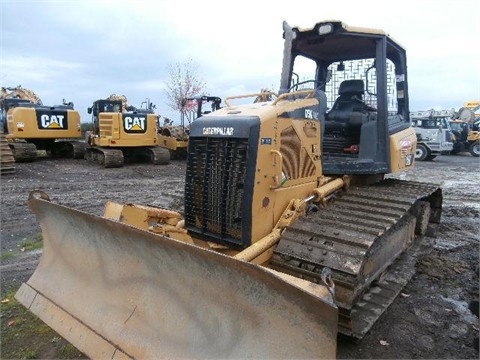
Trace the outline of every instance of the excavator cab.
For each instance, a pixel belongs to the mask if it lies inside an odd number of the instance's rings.
[[[100,132],[99,119],[99,113],[122,113],[122,101],[118,100],[106,100],[102,99],[94,101],[92,107],[87,108],[88,114],[92,114],[93,130],[94,130],[93,134],[97,136]]]
[[[9,110],[10,109],[18,106],[25,107],[35,107],[35,103],[34,105],[30,100],[25,99],[11,98],[0,99],[0,121],[1,129],[2,127],[4,133],[8,133],[7,118],[7,114]]]
[[[309,87],[325,95],[326,112],[322,118],[322,168],[324,174],[386,174],[413,165],[413,158],[407,158],[400,164],[398,159],[401,149],[391,147],[390,137],[402,132],[410,127],[409,118],[406,57],[405,50],[386,34],[369,29],[350,27],[337,21],[316,24],[312,29],[291,28],[284,22],[284,35],[289,51],[285,50],[281,81],[280,94]],[[410,139],[402,143],[407,146],[413,145]]]
[[[98,116],[99,113],[104,113],[113,112],[118,113],[122,112],[122,102],[119,100],[105,100],[101,99],[103,100],[96,100],[93,104],[93,106],[88,108],[88,112],[89,114],[93,114],[94,117]]]

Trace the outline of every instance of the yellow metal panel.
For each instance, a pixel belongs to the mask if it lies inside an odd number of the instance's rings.
[[[30,139],[37,138],[49,139],[72,138],[81,138],[80,117],[78,112],[74,110],[63,110],[66,114],[66,119],[61,118],[62,124],[64,121],[67,129],[60,129],[56,128],[52,129],[40,129],[37,120],[37,114],[35,108],[28,108],[16,107],[9,110],[7,114],[7,125],[9,134],[8,138]]]
[[[261,122],[255,176],[255,183],[252,207],[252,243],[268,235],[277,222],[291,199],[296,198],[302,199],[308,197],[318,185],[319,178],[322,176],[319,141],[320,137],[320,122],[308,119],[294,119],[281,117],[277,115],[318,104],[318,99],[308,98],[290,102],[280,101],[274,107],[255,104],[246,108],[242,107],[242,115],[259,114]],[[220,115],[222,111],[228,112],[228,109],[221,109],[212,114]],[[262,139],[270,139],[272,140],[262,144]]]
[[[410,128],[394,134],[390,136],[390,172],[393,173],[415,167],[414,164],[416,145],[417,141],[415,132],[413,128]]]

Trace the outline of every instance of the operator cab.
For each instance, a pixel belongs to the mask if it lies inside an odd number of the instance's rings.
[[[35,104],[29,100],[25,99],[13,98],[5,98],[0,101],[0,127],[4,133],[8,133],[7,116],[8,111],[13,108],[17,107],[30,108],[35,108],[39,106],[38,104]]]
[[[93,133],[97,136],[100,132],[99,123],[98,117],[100,113],[122,113],[122,101],[118,100],[101,100],[97,100],[92,104],[94,106],[87,108],[88,114],[92,114],[93,129]]]
[[[480,131],[480,119],[477,119],[473,122],[472,127],[472,131]]]
[[[363,28],[349,27],[337,20],[317,24],[311,29],[291,28],[284,22],[285,49],[291,49],[285,52],[280,89],[280,93],[314,88],[315,95],[323,106],[319,106],[321,114],[313,118],[321,121],[322,166],[324,174],[385,174],[390,172],[390,135],[410,127],[409,117],[406,60],[406,51],[382,31]]]

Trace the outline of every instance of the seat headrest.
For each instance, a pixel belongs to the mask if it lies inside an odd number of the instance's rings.
[[[339,95],[352,94],[362,94],[363,96],[364,90],[364,84],[363,80],[344,80],[340,85],[338,92]]]

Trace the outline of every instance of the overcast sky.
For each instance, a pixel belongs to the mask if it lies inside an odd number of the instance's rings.
[[[385,1],[300,0],[186,1],[182,0],[154,1],[88,1],[1,0],[1,58],[0,79],[2,87],[21,85],[36,92],[46,105],[60,104],[63,98],[74,103],[84,122],[91,121],[86,109],[94,100],[106,97],[113,93],[126,95],[129,104],[139,107],[147,97],[157,106],[157,113],[178,121],[180,116],[168,108],[165,85],[168,80],[168,66],[191,59],[198,65],[198,74],[206,84],[206,94],[224,97],[257,92],[263,88],[278,90],[283,52],[282,23],[285,19],[290,25],[308,27],[324,19],[337,19],[353,26],[378,28],[387,32],[407,49],[411,111],[458,108],[467,100],[480,100],[480,20],[480,0],[421,0]]]

